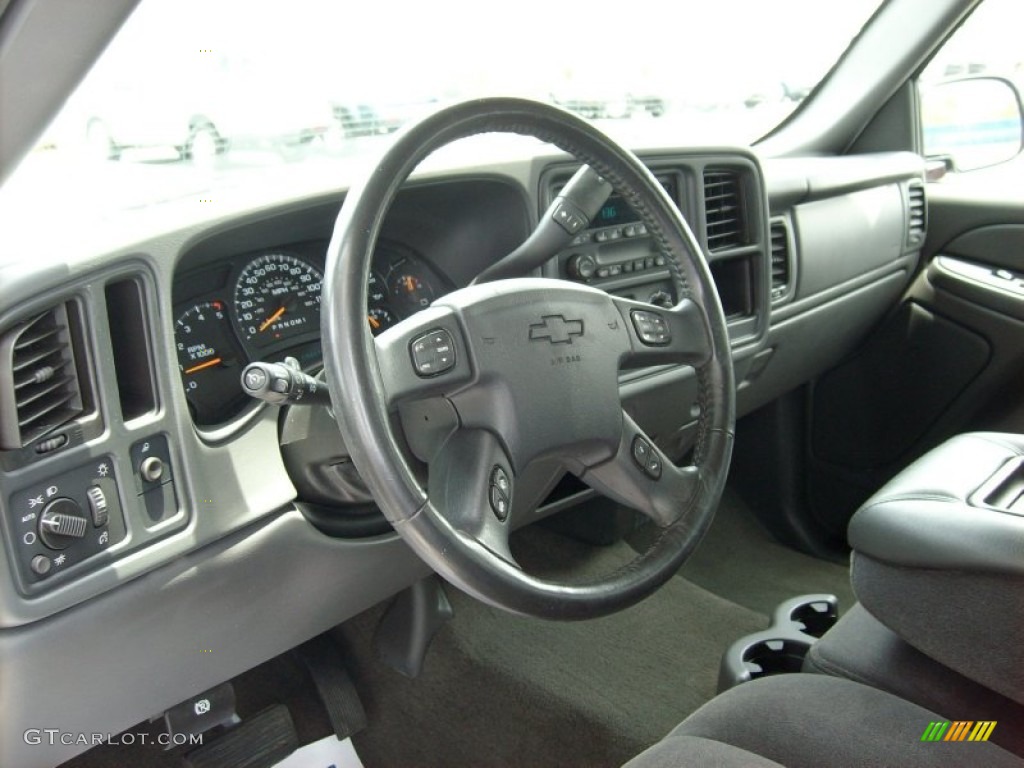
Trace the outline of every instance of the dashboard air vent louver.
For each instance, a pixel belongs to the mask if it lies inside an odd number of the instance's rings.
[[[68,305],[61,304],[14,327],[0,338],[0,373],[0,448],[8,450],[22,448],[83,412],[83,406],[68,320]]]
[[[781,220],[772,222],[770,226],[771,270],[771,302],[777,302],[786,296],[789,292],[791,276],[791,259],[789,233],[787,225]]]
[[[745,244],[743,213],[739,176],[733,171],[707,169],[703,173],[707,240],[708,249],[713,253]]]
[[[924,184],[912,183],[908,189],[908,233],[907,242],[908,246],[917,246],[922,244],[925,237],[927,225],[927,209]]]

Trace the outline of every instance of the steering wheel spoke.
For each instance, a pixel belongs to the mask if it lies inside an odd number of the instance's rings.
[[[711,358],[711,341],[708,317],[695,302],[687,298],[682,300],[670,309],[618,297],[611,297],[624,319],[629,335],[630,346],[623,358],[621,365],[625,368],[664,364],[684,364],[698,366],[706,364]]]
[[[459,429],[452,434],[429,464],[428,497],[432,505],[442,513],[453,529],[476,542],[511,565],[516,565],[508,543],[514,492],[515,478],[511,464],[496,437],[485,429]]]
[[[678,467],[666,458],[653,441],[624,410],[622,436],[618,451],[614,457],[603,463],[589,468],[580,476],[585,483],[601,493],[643,513],[661,527],[666,527],[677,522],[687,510],[699,487],[701,470],[695,466]]]
[[[471,380],[472,373],[465,339],[456,315],[447,307],[431,307],[390,328],[374,340],[387,403],[390,408],[402,403],[448,394],[461,388]]]

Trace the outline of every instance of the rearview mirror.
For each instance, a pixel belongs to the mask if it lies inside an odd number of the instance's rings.
[[[972,77],[921,87],[921,108],[925,156],[943,160],[951,170],[968,171],[1003,163],[1017,156],[1024,145],[1024,120],[1020,94],[1011,81],[994,77]]]

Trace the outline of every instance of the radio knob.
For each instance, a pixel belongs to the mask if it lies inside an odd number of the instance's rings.
[[[650,304],[665,308],[672,308],[674,304],[672,297],[667,291],[661,290],[652,293],[648,300]]]
[[[588,254],[578,254],[570,258],[568,262],[568,270],[571,277],[581,280],[588,280],[595,275],[597,267],[596,261],[592,255]]]

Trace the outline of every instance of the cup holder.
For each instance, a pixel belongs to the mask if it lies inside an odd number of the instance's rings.
[[[784,602],[776,609],[772,626],[766,630],[748,635],[734,642],[722,657],[718,685],[719,692],[756,678],[777,674],[801,672],[804,659],[809,649],[838,619],[837,598],[832,595],[819,594],[798,597]]]
[[[820,638],[838,621],[838,606],[836,597],[832,595],[807,595],[790,599],[782,603],[775,611],[773,626],[787,626],[815,638]]]

